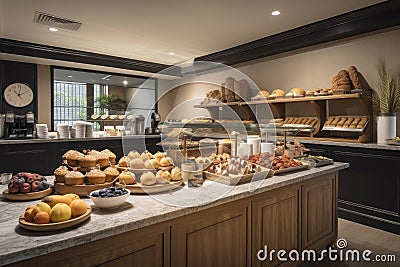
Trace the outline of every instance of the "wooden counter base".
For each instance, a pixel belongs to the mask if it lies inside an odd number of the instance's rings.
[[[214,207],[185,216],[108,238],[37,257],[10,265],[9,266],[144,266],[259,266],[266,264],[271,267],[281,263],[276,260],[272,262],[260,262],[257,258],[257,252],[267,244],[269,250],[313,249],[320,250],[334,242],[337,237],[337,187],[338,173],[334,172],[277,189],[253,195],[249,197]],[[300,263],[288,261],[282,264],[286,266],[292,266]]]

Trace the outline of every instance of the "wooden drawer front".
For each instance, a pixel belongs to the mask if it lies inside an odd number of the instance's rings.
[[[257,252],[267,244],[268,251],[275,250],[277,251],[281,249],[288,251],[299,248],[299,228],[299,188],[293,188],[293,190],[275,194],[275,193],[270,192],[263,194],[266,198],[253,201],[252,206],[252,238],[253,242],[252,259],[252,266],[275,266],[280,263],[276,258],[271,263],[268,258],[266,261],[260,262],[257,257]],[[274,195],[274,197],[267,197],[270,195]]]
[[[181,220],[176,224],[171,227],[171,266],[247,266],[247,207],[227,205],[224,209],[217,208],[212,210],[212,212],[202,212],[197,214],[193,214],[188,218]]]
[[[302,188],[302,203],[303,207],[302,230],[303,228],[302,237],[302,247],[306,248],[320,240],[330,235],[335,234],[337,222],[337,211],[336,213],[337,202],[335,194],[335,176],[325,176],[310,183],[306,183]],[[319,248],[317,244],[314,248]]]

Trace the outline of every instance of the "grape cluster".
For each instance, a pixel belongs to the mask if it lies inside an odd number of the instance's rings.
[[[121,187],[110,187],[104,189],[93,191],[91,194],[92,197],[108,198],[112,197],[116,197],[124,195],[129,193],[127,190]]]

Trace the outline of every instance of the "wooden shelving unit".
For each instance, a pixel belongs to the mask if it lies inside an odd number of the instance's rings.
[[[334,141],[347,141],[364,143],[372,141],[373,118],[371,101],[370,96],[370,92],[367,91],[359,93],[335,95],[291,98],[269,99],[243,102],[215,103],[204,105],[195,105],[194,108],[204,108],[208,110],[212,118],[218,118],[219,112],[223,107],[228,107],[235,111],[242,120],[257,120],[255,113],[257,113],[257,107],[261,105],[269,105],[274,117],[285,119],[286,117],[286,105],[292,103],[301,103],[313,105],[318,122],[315,126],[315,130],[310,134],[310,138],[315,138]],[[368,124],[363,131],[353,131],[350,135],[344,131],[341,137],[335,136],[337,132],[333,134],[328,131],[323,131],[323,127],[330,114],[327,113],[327,108],[332,102],[341,101],[342,100],[346,100],[354,101],[354,105],[360,109],[360,113],[368,119]],[[340,114],[338,115],[348,116],[353,114]],[[331,133],[332,137],[329,136]]]

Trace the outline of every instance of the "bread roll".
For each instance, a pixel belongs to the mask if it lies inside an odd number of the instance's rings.
[[[277,97],[275,98],[284,97],[286,95],[285,91],[281,89],[276,89],[271,93],[270,97]]]
[[[146,185],[148,186],[156,184],[156,179],[155,175],[151,172],[145,172],[141,175],[140,180],[140,181],[142,185]]]
[[[270,94],[268,91],[264,90],[260,90],[256,96],[254,97],[259,98],[267,98],[271,95]]]
[[[304,89],[298,88],[294,88],[289,92],[293,93],[294,97],[305,96],[306,93]]]

